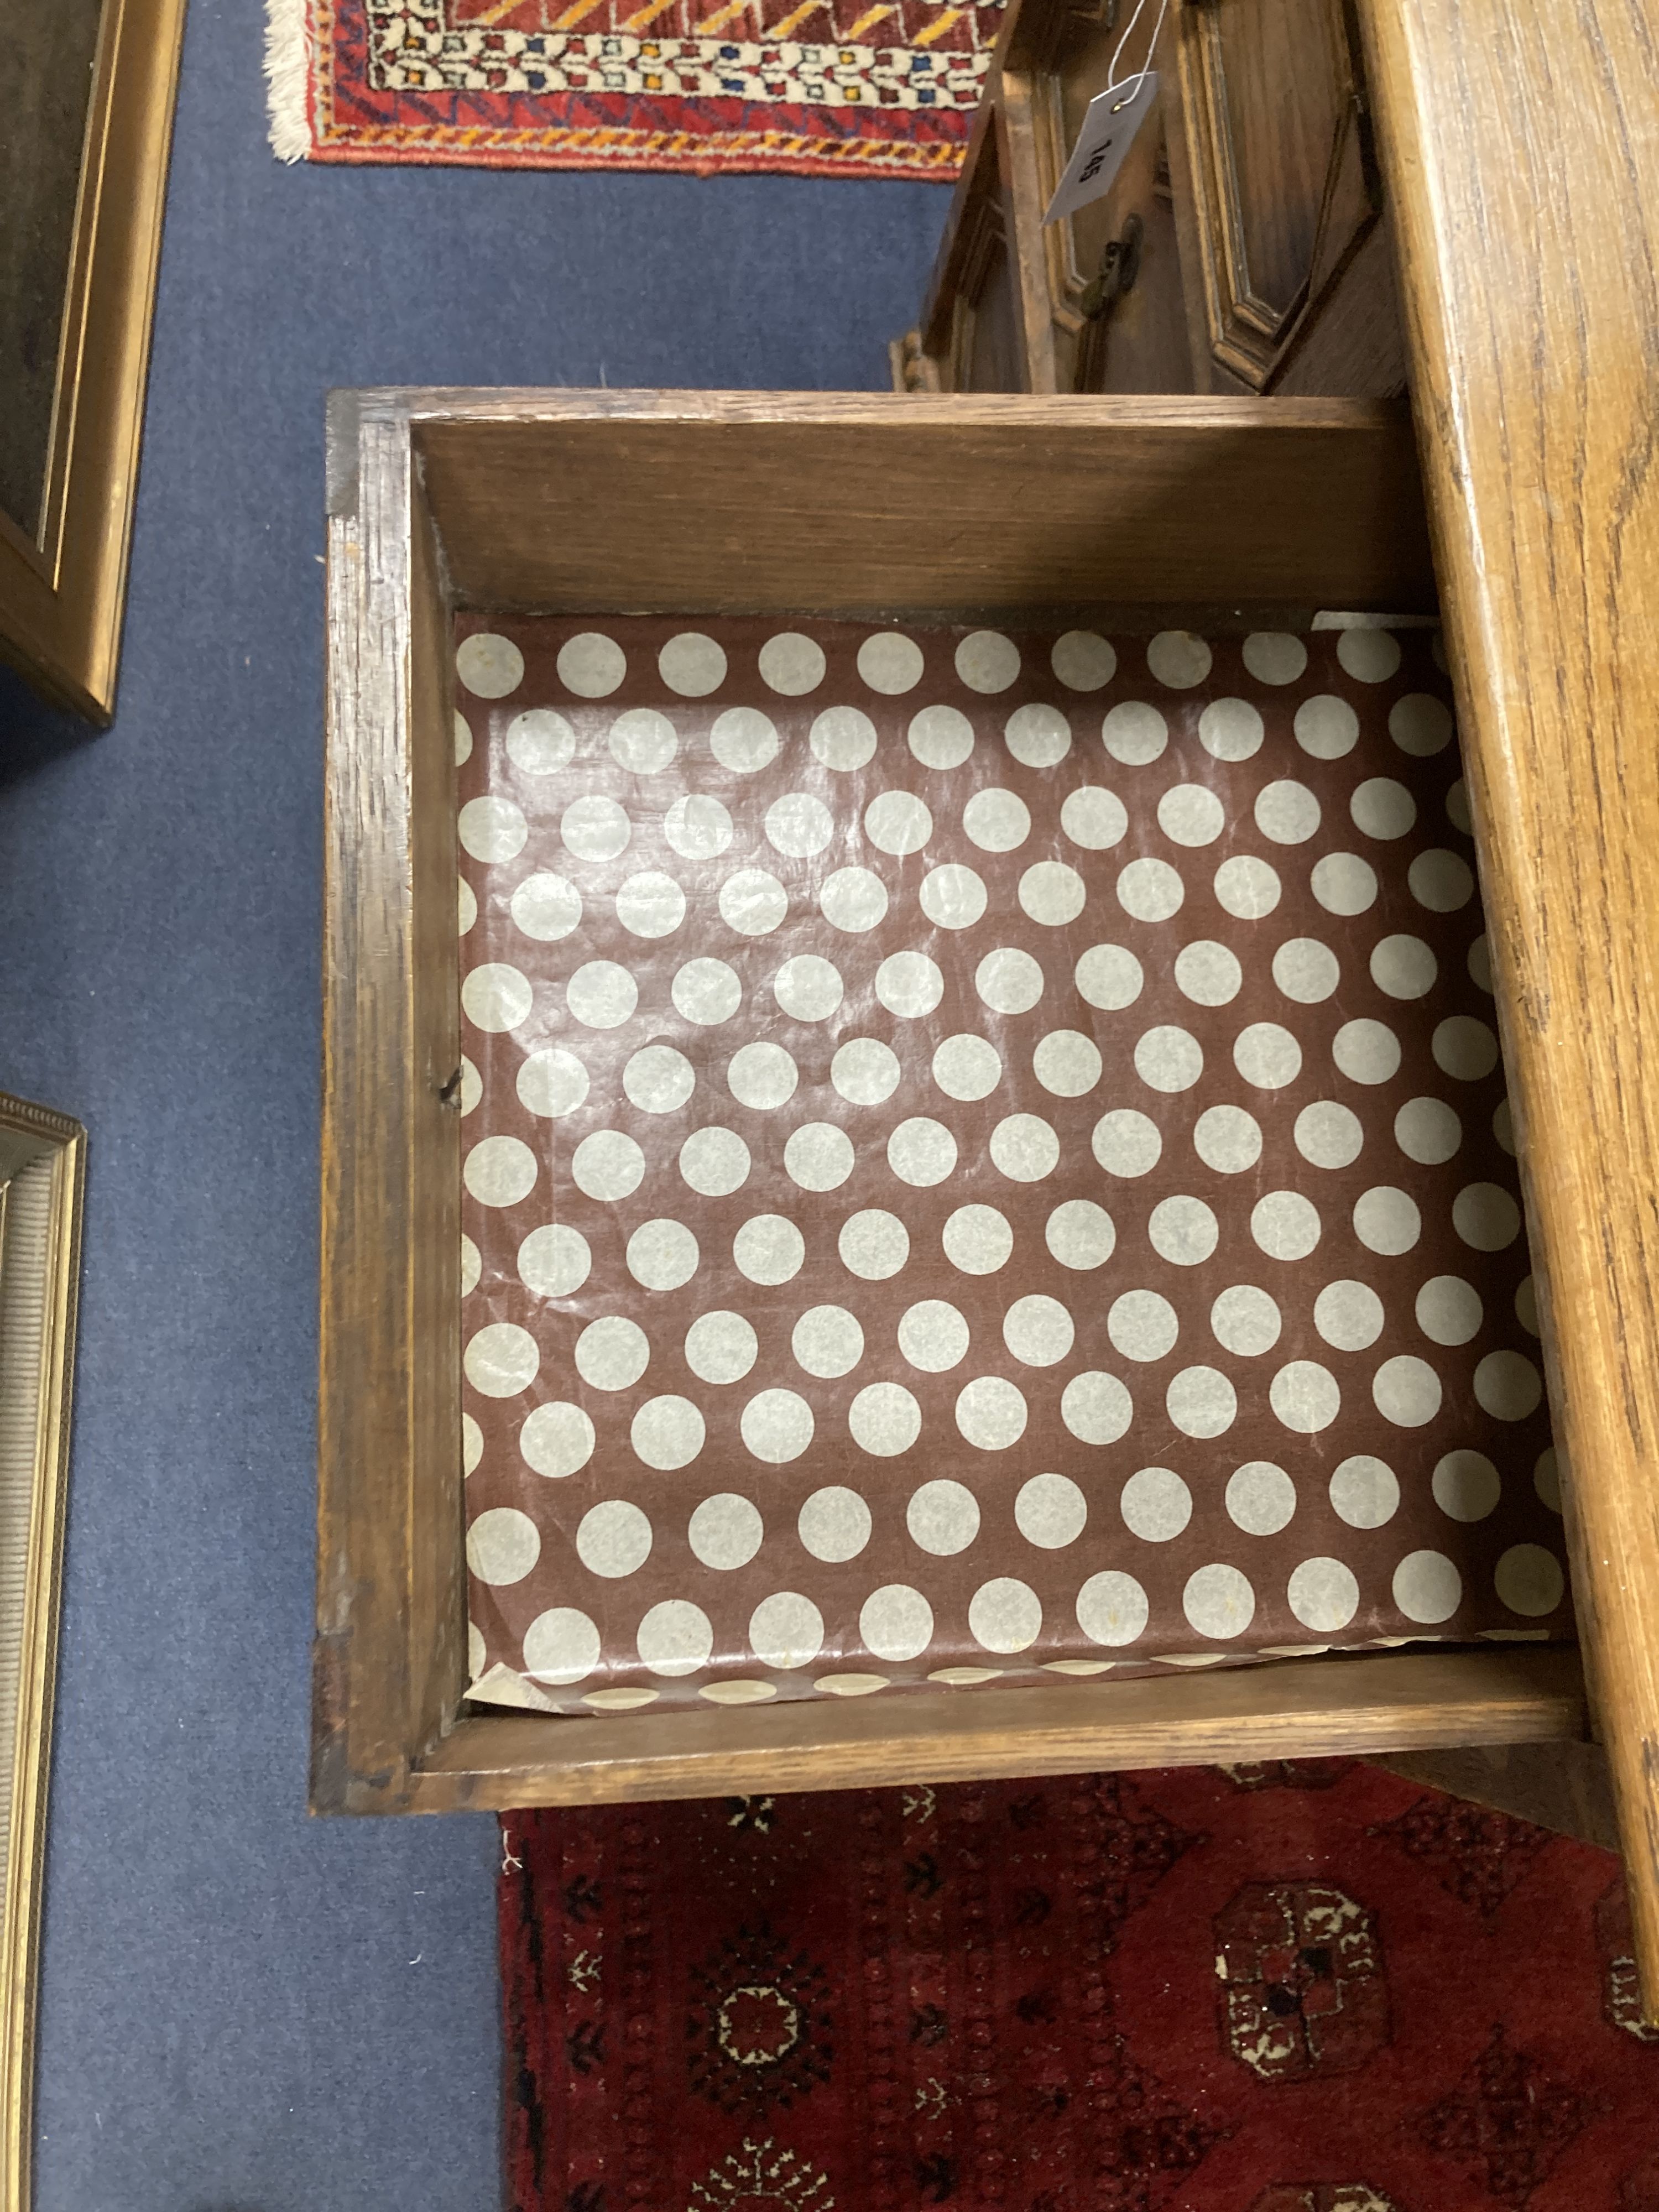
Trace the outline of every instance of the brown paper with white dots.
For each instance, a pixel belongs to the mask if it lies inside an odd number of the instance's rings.
[[[563,1712],[1016,1682],[1420,1638],[1571,1634],[1526,1245],[1448,687],[1425,634],[1358,630],[1206,640],[775,622],[463,617],[457,633],[463,1073],[465,1427],[474,1696]]]

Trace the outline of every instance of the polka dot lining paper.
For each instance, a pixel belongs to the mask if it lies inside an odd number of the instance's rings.
[[[1423,634],[1121,637],[761,622],[462,617],[457,655],[465,1463],[474,1694],[568,1713],[1032,1680],[1407,1639],[1570,1635],[1555,1467],[1466,804],[1445,682]]]

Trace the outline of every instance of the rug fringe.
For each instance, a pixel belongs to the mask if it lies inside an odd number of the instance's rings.
[[[303,161],[313,151],[308,106],[312,57],[310,0],[266,0],[264,70],[267,91],[269,141],[276,159],[290,165]]]

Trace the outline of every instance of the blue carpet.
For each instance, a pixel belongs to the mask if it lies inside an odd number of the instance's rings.
[[[499,2203],[494,1824],[483,1819],[313,1823],[304,1814],[313,1505],[324,392],[331,385],[418,382],[871,387],[885,381],[882,343],[912,317],[947,203],[926,185],[278,167],[264,148],[257,0],[194,0],[187,35],[119,710],[112,732],[92,742],[0,675],[0,1084],[82,1115],[93,1139],[39,2053],[39,2212],[475,2212]]]

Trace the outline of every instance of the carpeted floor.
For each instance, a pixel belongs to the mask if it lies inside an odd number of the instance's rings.
[[[507,2014],[509,2202],[520,2212],[916,2212],[939,2205],[1015,2212],[1653,2212],[1659,2204],[1659,2042],[1637,2014],[1623,1889],[1615,1857],[1352,1762],[1332,1761],[504,1815],[499,1910]]]
[[[329,385],[403,380],[877,386],[884,341],[912,315],[945,210],[945,194],[925,185],[280,167],[267,149],[256,0],[196,0],[190,12],[119,714],[94,742],[0,678],[0,1083],[82,1115],[92,1130],[82,1334],[42,1995],[36,2212],[482,2212],[499,2200],[499,2006],[494,1959],[495,1824],[479,1819],[319,1824],[304,1814],[313,1522],[323,399]]]

